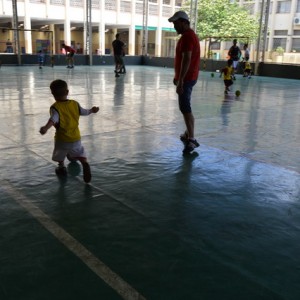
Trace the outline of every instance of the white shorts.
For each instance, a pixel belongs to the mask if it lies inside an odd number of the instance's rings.
[[[68,153],[70,157],[71,158],[77,159],[82,158],[86,158],[86,154],[84,148],[81,143],[81,140],[74,142],[65,142],[55,141],[54,146],[53,154],[52,156],[52,160],[58,162],[64,161],[65,158]]]
[[[233,64],[233,68],[236,69],[239,61],[235,61],[234,59]]]

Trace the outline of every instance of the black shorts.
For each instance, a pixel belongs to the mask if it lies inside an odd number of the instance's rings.
[[[123,58],[123,56],[121,55],[116,55],[114,56],[115,62],[115,63],[120,65],[124,65]]]
[[[74,56],[75,52],[69,52],[67,55],[67,57],[72,58]]]
[[[233,81],[231,80],[224,80],[224,85],[227,87],[231,86],[233,83]]]

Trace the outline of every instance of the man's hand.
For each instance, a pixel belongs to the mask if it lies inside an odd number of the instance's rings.
[[[177,82],[176,93],[179,95],[183,94],[184,89],[183,88],[183,81],[179,81]]]

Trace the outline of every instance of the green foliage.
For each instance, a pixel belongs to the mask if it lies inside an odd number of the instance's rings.
[[[197,33],[201,39],[208,37],[223,37],[221,38],[215,39],[219,41],[224,40],[230,40],[234,37],[249,37],[249,41],[256,39],[258,35],[259,25],[258,19],[248,13],[247,9],[240,6],[236,3],[231,3],[230,0],[200,0],[198,3],[198,14]],[[190,6],[190,1],[186,1],[183,9],[189,12]]]
[[[280,46],[276,48],[275,52],[279,55],[283,55],[284,51],[285,52],[284,48],[283,48]]]

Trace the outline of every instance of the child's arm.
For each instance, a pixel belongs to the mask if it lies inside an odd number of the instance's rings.
[[[91,113],[97,113],[99,111],[99,107],[93,106],[95,107],[93,107],[90,109]]]
[[[95,106],[90,109],[88,109],[82,108],[79,104],[80,114],[81,115],[83,116],[88,115],[92,113],[97,113],[99,111],[99,107],[97,107]]]
[[[47,129],[49,129],[56,124],[50,119],[49,119],[46,125],[45,125],[41,127],[39,132],[43,135],[49,130]]]

